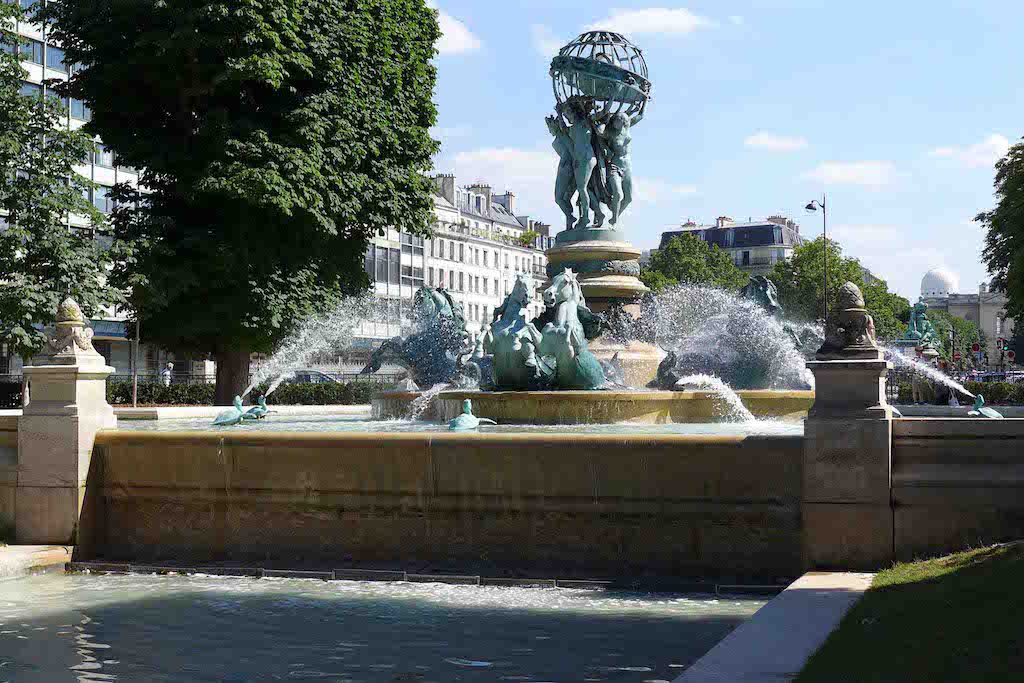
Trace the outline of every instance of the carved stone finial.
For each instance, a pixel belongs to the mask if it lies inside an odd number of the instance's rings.
[[[94,348],[92,342],[93,332],[87,325],[81,308],[73,298],[69,296],[62,301],[57,310],[56,323],[56,334],[48,339],[40,365],[62,365],[105,366],[105,360]]]
[[[816,354],[817,360],[880,360],[883,355],[877,344],[873,320],[866,310],[864,298],[860,289],[853,282],[847,282],[839,290],[836,307],[827,320],[825,341]]]
[[[57,318],[56,318],[58,325],[62,323],[84,323],[85,319],[84,315],[80,307],[72,297],[68,296],[61,303],[58,307]]]

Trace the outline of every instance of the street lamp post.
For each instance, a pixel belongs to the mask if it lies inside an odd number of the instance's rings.
[[[827,214],[826,196],[824,193],[821,201],[813,200],[806,205],[805,209],[810,213],[816,212],[820,208],[822,212],[823,220],[823,287],[824,291],[823,302],[824,321],[828,319],[828,265]]]

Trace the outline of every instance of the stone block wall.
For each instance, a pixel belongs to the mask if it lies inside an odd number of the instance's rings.
[[[13,414],[0,414],[0,542],[13,542],[15,514],[15,496],[17,484],[18,454],[18,421],[19,415]]]
[[[537,434],[331,434],[102,432],[98,435],[77,553],[80,559],[194,562],[238,561],[298,565],[426,568],[434,571],[475,569],[492,574],[545,572],[565,576],[707,575],[792,576],[801,571],[800,501],[802,438]]]
[[[894,515],[895,558],[906,560],[1004,541],[1024,539],[1024,420],[971,420],[941,419],[906,419],[894,421],[893,433],[892,503]]]

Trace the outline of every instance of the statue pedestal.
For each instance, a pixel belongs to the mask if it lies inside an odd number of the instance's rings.
[[[602,229],[564,230],[556,236],[554,247],[545,252],[548,260],[547,275],[551,279],[568,268],[577,274],[583,294],[590,309],[597,313],[606,313],[613,308],[620,306],[634,318],[640,315],[639,299],[650,291],[639,278],[641,250],[626,242],[622,231]],[[644,387],[657,376],[657,369],[665,353],[653,344],[637,341],[623,343],[604,335],[588,343],[590,350],[598,359],[610,361],[616,358],[626,384],[636,387]]]
[[[78,540],[79,518],[84,509],[86,481],[89,473],[95,437],[100,430],[116,427],[117,421],[113,409],[106,401],[106,378],[115,371],[93,347],[83,320],[58,320],[56,342],[40,357],[35,365],[23,368],[31,386],[30,399],[18,423],[18,476],[15,513],[16,541],[22,544],[75,544]]]

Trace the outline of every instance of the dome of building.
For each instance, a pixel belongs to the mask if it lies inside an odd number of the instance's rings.
[[[933,268],[925,274],[922,280],[921,287],[921,296],[925,298],[947,298],[952,293],[958,292],[959,288],[959,284],[958,277],[950,271],[944,268]]]

